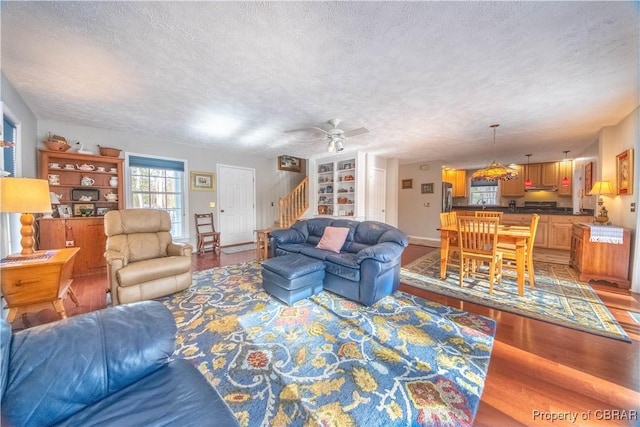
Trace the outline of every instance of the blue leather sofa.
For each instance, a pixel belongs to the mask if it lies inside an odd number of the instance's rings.
[[[91,425],[112,426],[234,426],[239,425],[226,403],[192,364],[184,359],[167,360],[174,353],[176,325],[172,313],[158,301],[144,302],[121,305],[12,333],[10,326],[4,319],[0,320],[0,394],[3,426],[87,426]]]
[[[371,305],[382,298],[395,292],[398,288],[402,252],[408,244],[408,238],[405,233],[394,227],[380,222],[370,221],[360,221],[326,218],[314,218],[306,220],[299,220],[288,229],[273,230],[270,234],[269,248],[271,256],[298,254],[321,260],[326,264],[325,277],[323,283],[324,289],[366,305]],[[340,252],[338,253],[316,248],[327,226],[348,228],[349,232]]]

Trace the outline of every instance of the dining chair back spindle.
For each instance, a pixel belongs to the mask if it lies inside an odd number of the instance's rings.
[[[535,275],[533,259],[534,243],[540,217],[538,214],[533,214],[529,228],[531,234],[527,241],[525,248],[525,270],[531,289],[535,288]],[[508,270],[504,275],[516,276],[515,270],[516,256],[516,250],[515,245],[509,244],[498,244],[498,251],[502,252],[503,260],[503,270]],[[513,226],[510,228],[518,228],[518,226]]]
[[[460,286],[462,287],[465,276],[470,275],[474,277],[481,272],[478,268],[478,263],[488,263],[489,294],[493,292],[493,286],[496,281],[500,284],[502,280],[502,253],[498,251],[498,230],[500,218],[496,217],[471,217],[463,216],[457,218],[458,228],[458,242],[460,254],[459,279]]]
[[[499,211],[475,211],[475,216],[478,217],[482,217],[491,218],[496,217],[500,219],[501,222],[503,216],[503,212]]]

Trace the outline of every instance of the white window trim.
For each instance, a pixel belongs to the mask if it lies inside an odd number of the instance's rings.
[[[137,153],[125,151],[125,159],[124,176],[125,208],[131,207],[133,204],[133,198],[131,188],[131,173],[129,163],[129,157],[133,156],[159,159],[180,162],[184,163],[182,198],[182,209],[183,215],[181,236],[173,236],[175,242],[189,242],[189,209],[188,211],[189,203],[189,176],[188,161],[189,160],[163,156],[150,155],[145,153]]]

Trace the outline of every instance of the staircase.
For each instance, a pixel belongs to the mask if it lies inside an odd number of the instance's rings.
[[[279,228],[288,228],[309,208],[309,193],[308,189],[309,185],[309,177],[307,176],[287,195],[284,197],[279,199]]]

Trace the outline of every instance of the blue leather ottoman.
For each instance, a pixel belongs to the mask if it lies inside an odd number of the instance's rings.
[[[325,266],[323,262],[303,255],[286,255],[268,259],[262,262],[262,276],[263,280],[262,285],[266,292],[287,304],[291,305],[298,301],[309,297],[323,290],[323,280],[325,276]]]

